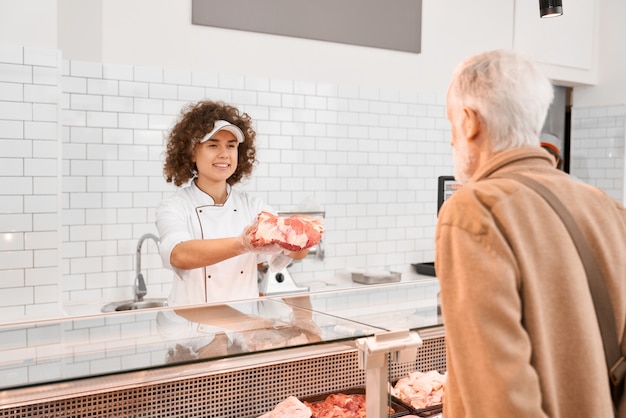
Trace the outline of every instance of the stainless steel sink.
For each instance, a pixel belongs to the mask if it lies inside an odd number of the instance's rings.
[[[131,310],[139,310],[146,309],[163,307],[167,306],[167,299],[163,298],[156,298],[154,299],[145,299],[141,301],[128,300],[124,301],[110,303],[104,306],[101,310],[103,312],[128,311]]]

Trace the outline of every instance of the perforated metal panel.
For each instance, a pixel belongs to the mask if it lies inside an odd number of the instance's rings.
[[[256,417],[272,409],[275,405],[289,396],[303,397],[365,385],[365,372],[358,367],[358,351],[351,350],[343,353],[238,370],[96,394],[0,410],[0,417],[22,418],[26,417],[77,418],[199,417],[208,418],[214,417],[243,418]],[[424,344],[418,350],[415,363],[391,363],[389,369],[390,379],[395,380],[415,370],[425,371],[435,369],[445,372],[445,342],[443,334],[432,338],[424,337]]]

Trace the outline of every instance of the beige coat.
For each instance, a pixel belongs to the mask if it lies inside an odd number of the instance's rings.
[[[553,162],[545,151],[537,146],[498,153],[480,169],[465,186],[445,203],[439,214],[436,238],[436,271],[440,282],[442,310],[446,332],[448,379],[444,401],[444,417],[449,418],[523,418],[541,418],[612,417],[608,380],[600,334],[585,274],[575,248],[559,218],[537,193],[514,180],[489,178],[507,172],[519,172],[537,180],[554,191],[571,211],[591,245],[605,275],[615,310],[618,336],[621,341],[626,317],[626,209],[599,190],[572,179],[564,173],[553,168]],[[619,418],[626,418],[626,405],[622,404]]]

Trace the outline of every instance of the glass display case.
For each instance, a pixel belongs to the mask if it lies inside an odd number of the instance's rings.
[[[395,330],[413,330],[424,332],[442,327],[437,323],[436,304],[437,282],[433,279],[383,285],[364,286],[324,292],[276,296],[221,304],[115,312],[54,320],[0,325],[0,408],[11,407],[68,396],[87,396],[82,391],[93,393],[157,383],[190,378],[200,372],[203,376],[244,370],[257,372],[263,367],[275,370],[285,367],[308,367],[321,361],[319,377],[298,388],[290,378],[281,383],[272,395],[262,398],[269,405],[284,393],[320,393],[330,389],[365,381],[362,371],[354,371],[356,359],[355,339]],[[327,361],[346,363],[329,371]],[[254,411],[234,413],[230,416],[254,416]],[[264,375],[251,379],[258,384],[269,377]],[[269,386],[279,384],[274,378]]]

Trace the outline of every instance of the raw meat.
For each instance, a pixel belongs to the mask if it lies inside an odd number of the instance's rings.
[[[436,369],[425,373],[417,371],[412,373],[407,377],[400,378],[391,390],[391,394],[401,400],[417,409],[422,409],[434,405],[442,404],[446,375],[439,373]]]
[[[298,251],[306,249],[318,244],[321,240],[324,228],[320,220],[316,218],[304,215],[294,215],[287,217],[277,216],[263,210],[257,217],[256,224],[249,230],[251,246],[259,247],[276,244],[285,249],[291,251]]]
[[[276,405],[276,407],[271,411],[257,418],[311,418],[311,412],[310,408],[293,396],[289,396],[288,398]]]
[[[309,406],[312,412],[313,417],[318,418],[366,418],[366,399],[364,394],[347,394],[339,393],[328,395],[323,402],[310,403],[304,400],[305,405]],[[389,415],[396,412],[389,406]]]

